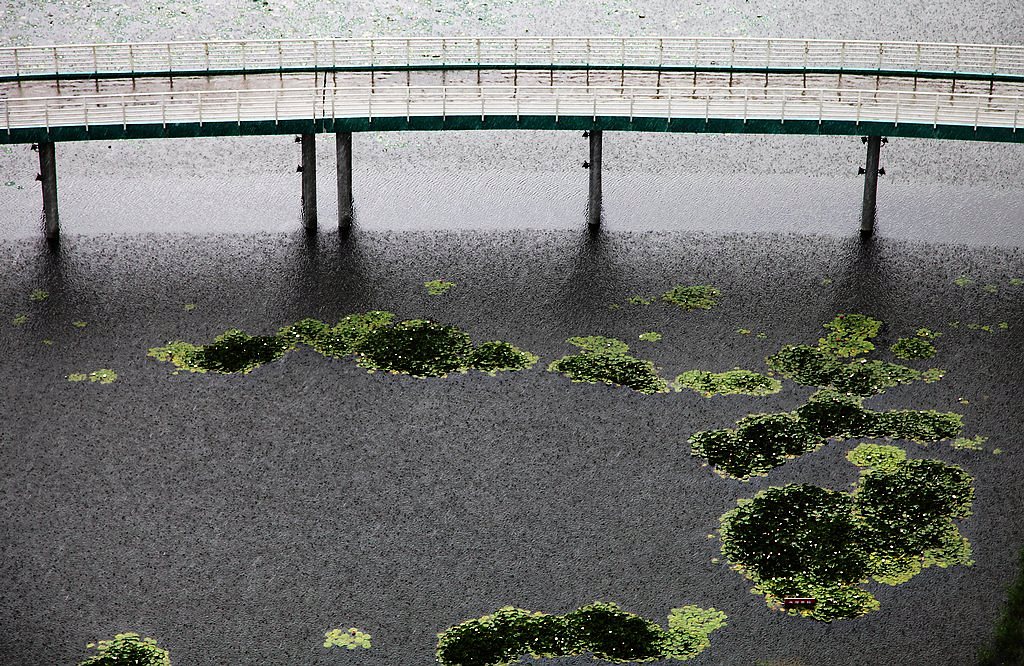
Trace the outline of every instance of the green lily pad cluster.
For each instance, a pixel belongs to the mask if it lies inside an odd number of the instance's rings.
[[[669,390],[667,381],[659,375],[653,363],[629,355],[629,346],[621,340],[599,336],[571,337],[567,342],[582,349],[580,353],[562,357],[549,365],[547,370],[561,373],[576,382],[599,383],[628,387],[635,391],[646,394],[663,393]]]
[[[721,475],[741,479],[765,475],[788,460],[819,448],[830,439],[881,438],[928,443],[957,437],[963,428],[962,415],[928,410],[904,410],[876,411],[864,408],[860,398],[825,388],[811,396],[806,403],[792,412],[748,415],[737,421],[734,428],[700,431],[689,438],[692,454],[704,460]]]
[[[785,597],[810,597],[816,599],[815,606],[789,612],[825,621],[857,617],[879,608],[879,601],[862,586],[870,580],[894,586],[907,581],[928,566],[972,565],[970,545],[953,520],[968,517],[973,499],[973,479],[958,467],[934,460],[905,460],[894,452],[876,449],[855,454],[858,464],[867,466],[853,492],[846,493],[798,483],[764,490],[751,499],[738,500],[737,507],[721,516],[722,554],[733,567],[755,583],[754,592],[764,595],[770,608],[781,608]]]
[[[127,632],[115,635],[113,639],[101,640],[96,643],[90,643],[85,647],[97,649],[97,654],[79,663],[79,666],[172,666],[168,651],[159,647],[153,638],[142,638],[138,633]]]
[[[614,603],[595,602],[562,615],[553,615],[506,606],[490,615],[464,622],[438,634],[437,661],[443,666],[500,666],[518,662],[522,657],[549,658],[589,654],[595,658],[616,663],[641,662],[670,659],[683,661],[692,658],[710,646],[710,634],[726,624],[726,615],[718,610],[687,606],[674,609],[669,613],[667,629],[654,622],[622,610]]]
[[[707,397],[712,397],[716,395],[741,395],[762,396],[778,393],[783,385],[777,379],[755,372],[737,368],[732,370],[720,373],[714,373],[707,371],[693,370],[682,373],[676,379],[674,383],[676,390],[691,389]]]
[[[890,347],[890,351],[898,358],[905,360],[919,360],[932,358],[937,352],[935,346],[927,339],[920,337],[905,337],[899,339]]]
[[[371,649],[371,634],[365,632],[360,629],[354,627],[344,631],[340,629],[333,629],[325,633],[325,640],[323,645],[325,648],[338,647],[342,647],[352,650],[357,648]]]
[[[456,327],[425,320],[408,320],[394,323],[392,312],[372,311],[347,316],[332,326],[317,319],[305,319],[283,328],[273,336],[251,336],[235,328],[219,336],[209,346],[177,341],[149,350],[149,356],[192,372],[247,373],[260,366],[278,359],[302,343],[329,358],[354,357],[360,367],[419,377],[437,377],[474,368],[492,374],[498,371],[526,369],[535,364],[539,358],[506,342],[492,341],[474,346],[468,334]]]

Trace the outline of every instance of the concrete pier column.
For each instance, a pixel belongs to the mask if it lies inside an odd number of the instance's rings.
[[[317,228],[316,166],[315,133],[303,133],[300,138],[301,146],[301,163],[300,168],[302,175],[302,225],[311,232]]]
[[[338,206],[339,220],[339,229],[346,230],[351,226],[354,214],[353,205],[352,172],[352,132],[336,132],[337,169]]]
[[[592,228],[599,226],[601,221],[602,195],[602,130],[590,130],[589,135],[590,158],[589,163],[589,189],[588,212],[588,225]]]
[[[880,150],[882,140],[881,136],[868,136],[867,141],[867,161],[864,173],[865,178],[860,232],[861,236],[869,236],[873,233],[876,214],[877,184],[879,173]]]
[[[43,205],[43,217],[45,236],[47,240],[56,240],[59,236],[59,223],[55,150],[55,144],[51,142],[40,142],[38,146],[40,171],[38,178],[41,182]]]

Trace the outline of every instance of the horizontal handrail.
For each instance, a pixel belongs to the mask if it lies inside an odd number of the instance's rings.
[[[811,72],[819,71],[882,72],[892,75],[923,76],[940,74],[952,77],[1024,77],[1024,45],[1005,45],[847,40],[694,37],[555,37],[435,37],[189,41],[185,42],[81,44],[0,48],[0,79],[17,80],[21,78],[165,75],[169,73],[264,72],[353,68],[482,67],[585,67],[733,69]]]
[[[1024,96],[867,89],[692,86],[675,87],[633,86],[492,86],[333,87],[181,91],[0,99],[0,130],[73,126],[197,123],[303,120],[351,118],[489,116],[575,116],[683,119],[770,119],[783,123],[793,120],[871,122],[1001,128],[1016,132],[1024,118]]]

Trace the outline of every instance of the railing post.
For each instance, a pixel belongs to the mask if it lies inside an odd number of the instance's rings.
[[[56,171],[55,152],[55,144],[51,142],[40,142],[38,146],[40,169],[39,179],[41,183],[43,204],[43,221],[45,237],[48,241],[56,241],[59,236],[59,224]]]
[[[337,176],[339,228],[344,233],[350,228],[354,214],[352,180],[352,132],[336,132]]]
[[[590,130],[589,135],[589,147],[590,151],[589,172],[588,227],[593,230],[599,227],[601,221],[602,197],[602,130]]]
[[[301,201],[302,223],[306,230],[310,232],[315,231],[317,227],[316,169],[315,133],[303,133],[300,138],[301,146],[301,161],[300,170],[302,174]]]
[[[877,185],[879,170],[881,136],[870,136],[866,138],[867,148],[867,161],[865,169],[865,175],[860,236],[865,237],[873,235],[876,213]]]

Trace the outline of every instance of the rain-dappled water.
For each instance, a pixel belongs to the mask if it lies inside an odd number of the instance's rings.
[[[128,629],[156,636],[177,664],[431,664],[437,631],[508,604],[559,613],[599,598],[662,621],[670,608],[689,603],[723,609],[730,621],[695,664],[969,664],[995,623],[1024,535],[1020,449],[1023,308],[1024,174],[1019,146],[895,139],[884,148],[877,237],[866,245],[857,239],[863,147],[857,138],[605,134],[605,228],[595,237],[584,233],[586,141],[575,132],[366,133],[355,137],[357,226],[344,242],[333,233],[332,141],[320,139],[320,236],[306,239],[298,230],[298,146],[288,137],[60,144],[57,157],[64,242],[53,254],[39,240],[35,154],[25,146],[0,147],[0,341],[4,415],[0,420],[0,662],[67,665],[85,657],[84,643]],[[608,387],[576,384],[543,368],[573,349],[562,341],[573,335],[614,335],[672,377],[688,368],[764,370],[764,357],[786,343],[815,342],[824,323],[843,310],[868,313],[886,322],[886,342],[925,326],[944,332],[934,364],[949,371],[940,383],[896,388],[870,401],[872,408],[931,408],[965,414],[965,434],[989,437],[983,453],[906,444],[910,455],[959,463],[978,479],[974,515],[961,525],[974,547],[975,566],[928,571],[900,587],[870,586],[883,607],[865,618],[825,626],[769,612],[744,579],[720,562],[714,532],[722,512],[767,486],[801,481],[845,490],[858,474],[842,457],[854,443],[833,443],[746,484],[720,478],[689,455],[685,439],[697,429],[728,426],[744,413],[793,409],[809,392],[788,382],[777,396],[705,399],[689,393],[646,396]],[[0,5],[0,40],[6,44],[181,38],[445,34],[711,34],[1022,42],[1024,10],[1018,3],[730,2],[378,2],[368,11],[357,2],[10,2]],[[473,374],[426,380],[376,374],[302,350],[245,376],[178,375],[145,352],[174,338],[203,342],[232,327],[265,334],[308,315],[329,321],[372,308],[459,325],[477,341],[505,339],[542,357],[533,370],[495,377]],[[720,305],[706,313],[626,305],[628,296],[661,292],[674,284],[711,284],[723,291]],[[373,633],[372,651],[338,655],[320,647],[325,630],[350,625]],[[114,384],[67,382],[68,373],[116,369]],[[457,283],[448,294],[429,297],[422,283],[440,277]],[[646,330],[664,334],[659,343],[636,340]]]

